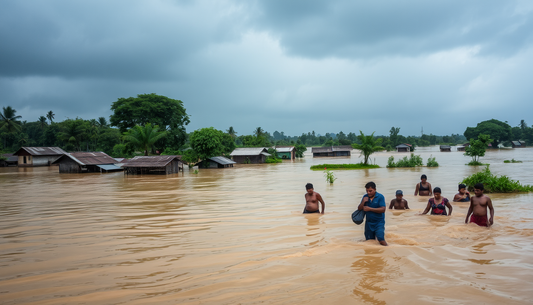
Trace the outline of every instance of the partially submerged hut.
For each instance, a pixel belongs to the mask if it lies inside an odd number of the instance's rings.
[[[37,166],[49,166],[60,157],[65,154],[67,154],[65,151],[58,147],[23,147],[13,154],[18,156],[18,166],[28,167]]]
[[[440,145],[440,151],[443,152],[451,152],[451,146],[447,145]]]
[[[348,145],[343,145],[341,146],[319,147],[313,147],[312,149],[313,157],[332,157],[351,156],[351,151],[353,150],[352,146]]]
[[[526,145],[525,141],[511,141],[513,149],[514,148],[525,148],[526,146]]]
[[[275,149],[277,153],[277,157],[283,159],[295,160],[295,155],[296,151],[294,146],[276,146]]]
[[[205,160],[201,161],[194,165],[201,167],[199,168],[229,168],[234,166],[232,165],[237,163],[236,162],[232,160],[222,156],[217,156],[215,157],[208,158]]]
[[[183,171],[183,164],[180,158],[182,156],[170,155],[158,156],[137,156],[124,162],[122,165],[126,174],[169,174],[178,173],[180,170]]]
[[[68,153],[60,157],[60,158],[53,162],[53,164],[59,164],[59,173],[82,173],[99,172],[101,173],[115,171],[122,171],[123,169],[116,165],[116,160],[103,152],[74,152],[72,153]]]
[[[263,147],[249,147],[245,148],[236,148],[230,155],[235,162],[241,164],[245,164],[250,163],[255,164],[264,163],[269,156],[271,156],[267,151],[267,149]]]
[[[6,159],[4,160],[0,160],[0,167],[15,166],[17,165],[18,161],[18,156],[16,156],[12,154],[3,154],[2,156]]]
[[[411,150],[412,145],[405,143],[401,144],[400,144],[396,146],[397,153],[398,152],[410,152]]]

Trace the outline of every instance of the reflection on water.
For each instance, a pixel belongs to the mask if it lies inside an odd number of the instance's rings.
[[[384,168],[363,171],[346,170],[334,171],[338,179],[333,185],[326,184],[322,172],[308,170],[312,164],[360,162],[357,152],[350,158],[311,158],[309,151],[305,159],[269,165],[240,165],[232,169],[210,170],[166,176],[125,176],[121,173],[101,174],[59,174],[56,168],[0,168],[0,299],[2,304],[228,304],[244,303],[319,304],[489,303],[522,304],[531,300],[530,284],[533,266],[530,262],[533,245],[533,194],[490,194],[495,208],[495,226],[488,228],[464,224],[468,203],[453,203],[453,216],[419,216],[430,197],[414,196],[414,188],[421,174],[426,174],[431,185],[442,187],[443,197],[452,198],[461,179],[483,168],[464,166],[470,160],[459,152],[440,153],[437,147],[417,149],[424,161],[433,154],[441,166],[437,168],[384,169],[390,154],[400,158],[408,154],[383,152],[375,155],[375,162]],[[376,241],[364,241],[364,227],[353,224],[350,217],[365,192],[364,184],[372,180],[389,203],[398,189],[402,189],[411,209],[403,211],[388,210],[386,214],[386,238],[390,247],[380,247]],[[532,184],[533,148],[487,152],[483,162],[489,162],[494,173],[507,175],[526,184]],[[305,186],[310,181],[326,201],[326,214],[303,214]],[[523,160],[522,164],[504,164],[503,159]]]

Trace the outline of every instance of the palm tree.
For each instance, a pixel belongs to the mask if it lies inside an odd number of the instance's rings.
[[[0,124],[1,129],[6,131],[7,133],[11,133],[16,131],[20,131],[21,129],[20,122],[17,120],[23,117],[16,115],[16,110],[11,107],[12,106],[6,106],[8,107],[3,107],[3,113],[0,113]]]
[[[98,124],[100,128],[103,128],[108,127],[108,123],[105,117],[99,117],[98,120]]]
[[[257,127],[254,131],[254,134],[257,136],[255,137],[259,137],[262,136],[265,132],[261,127]]]
[[[81,147],[80,147],[82,139],[85,137],[85,127],[83,123],[83,120],[79,119],[74,120],[70,119],[66,120],[62,123],[63,126],[62,130],[58,135],[61,140],[72,143],[78,151],[81,151]]]
[[[40,116],[38,119],[39,126],[42,130],[43,129],[47,126],[47,118],[44,116]]]
[[[384,150],[385,148],[379,145],[382,141],[384,139],[380,138],[377,139],[373,137],[375,132],[374,131],[371,135],[365,136],[360,130],[360,135],[356,137],[360,140],[361,144],[352,144],[352,147],[361,151],[361,155],[365,156],[364,157],[364,164],[367,165],[368,163],[369,156],[375,152]]]
[[[227,131],[228,134],[233,138],[235,138],[237,133],[231,125]]]
[[[163,138],[167,135],[167,131],[159,131],[159,126],[157,125],[152,126],[151,123],[147,123],[144,127],[137,125],[130,129],[125,135],[124,139],[130,142],[135,146],[140,149],[144,151],[144,155],[147,156],[149,150],[151,150],[155,143],[159,140]]]
[[[50,123],[53,123],[53,120],[55,115],[51,110],[47,113],[46,117],[50,120]]]

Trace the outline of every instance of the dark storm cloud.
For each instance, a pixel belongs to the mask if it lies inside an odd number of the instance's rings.
[[[327,57],[364,58],[380,56],[416,56],[464,46],[481,45],[480,52],[485,54],[502,55],[513,53],[532,43],[532,30],[533,15],[531,9],[523,11],[522,6],[528,3],[513,1],[427,1],[421,0],[407,1],[291,1],[274,0],[257,2],[260,8],[259,27],[272,31],[280,38],[280,42],[291,55],[319,58]]]

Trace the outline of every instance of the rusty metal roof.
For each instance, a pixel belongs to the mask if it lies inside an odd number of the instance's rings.
[[[164,167],[174,160],[180,161],[181,156],[173,155],[167,155],[163,156],[137,156],[124,162],[122,166],[123,168],[130,167]]]
[[[267,152],[267,149],[263,147],[248,147],[244,148],[237,148],[229,155],[232,156],[240,156],[259,155]]]
[[[61,155],[66,154],[68,153],[58,147],[22,147],[13,155],[17,155],[23,150],[33,156],[40,156]]]
[[[321,153],[332,152],[347,151],[351,151],[353,150],[352,146],[348,145],[340,145],[342,146],[338,146],[320,147],[313,147],[312,150],[313,153]]]

